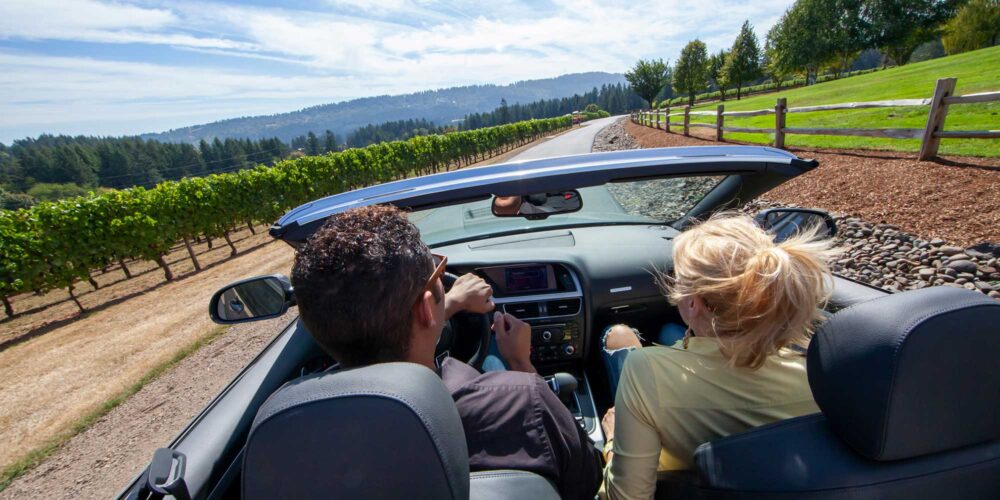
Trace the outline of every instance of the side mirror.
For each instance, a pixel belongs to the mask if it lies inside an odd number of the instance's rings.
[[[290,280],[282,275],[256,277],[236,282],[226,286],[216,292],[210,301],[209,310],[210,316],[213,321],[220,324],[229,324],[260,320],[276,317],[285,313],[291,305],[296,305]]]
[[[492,205],[492,214],[498,217],[524,217],[530,219],[543,219],[551,215],[569,213],[579,211],[582,207],[582,200],[578,191],[574,190],[552,192],[531,194],[522,196],[495,196]]]
[[[834,219],[827,213],[821,210],[798,208],[777,208],[763,211],[758,214],[755,219],[764,230],[774,234],[774,242],[781,242],[796,234],[818,227],[816,235],[818,239],[832,238],[838,233]]]

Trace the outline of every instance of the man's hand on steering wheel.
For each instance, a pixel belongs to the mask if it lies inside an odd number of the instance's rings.
[[[450,318],[455,314],[462,311],[480,314],[484,314],[493,310],[495,306],[492,300],[493,291],[492,287],[477,275],[471,273],[459,276],[445,296],[445,304],[446,318]]]

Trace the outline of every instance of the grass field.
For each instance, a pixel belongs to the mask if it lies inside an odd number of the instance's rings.
[[[881,100],[923,98],[931,97],[937,78],[957,77],[956,95],[1000,90],[1000,46],[913,64],[887,70],[749,98],[724,101],[726,111],[752,110],[774,108],[777,97],[786,97],[788,107]],[[787,114],[786,127],[831,128],[921,128],[925,127],[929,107],[882,108]],[[859,137],[786,135],[786,146],[823,147],[919,151],[920,141]],[[1000,130],[1000,102],[950,106],[944,130]],[[941,144],[939,154],[1000,157],[1000,140],[990,139],[969,140],[945,139]],[[726,126],[774,128],[774,115],[744,118],[727,117]],[[727,133],[726,139],[765,144],[773,142],[773,134]],[[694,106],[695,111],[715,111],[718,102]],[[692,116],[690,121],[715,124],[715,117]]]

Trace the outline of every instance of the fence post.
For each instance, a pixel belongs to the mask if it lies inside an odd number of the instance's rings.
[[[665,123],[664,128],[665,132],[669,133],[670,131],[670,106],[668,102],[668,104],[665,113],[664,120],[665,118]]]
[[[936,156],[940,143],[940,138],[934,136],[935,132],[939,131],[943,128],[948,109],[948,105],[943,102],[944,98],[952,95],[956,85],[957,78],[937,79],[918,158],[921,161],[930,159]]]
[[[657,109],[655,110],[656,114],[656,128],[659,129],[660,127],[660,114],[659,109]]]
[[[690,105],[685,105],[684,110],[683,124],[684,130],[684,136],[690,136],[689,132],[690,114]]]
[[[778,98],[775,107],[775,140],[774,147],[780,149],[784,149],[785,137],[784,130],[785,126],[786,98]]]
[[[720,104],[717,106],[716,129],[716,140],[722,143],[723,139],[724,114],[724,105]]]

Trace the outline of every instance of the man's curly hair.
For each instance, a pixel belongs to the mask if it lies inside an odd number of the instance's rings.
[[[346,367],[405,360],[410,345],[411,307],[433,270],[433,261],[428,248],[420,239],[418,229],[408,221],[405,213],[392,206],[368,206],[349,210],[329,217],[322,227],[313,234],[297,252],[291,278],[302,321],[319,344],[336,360]]]

